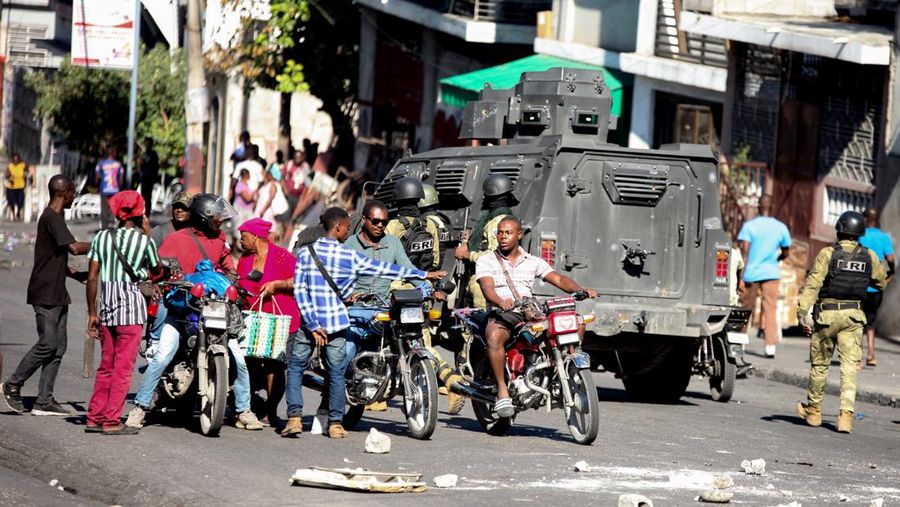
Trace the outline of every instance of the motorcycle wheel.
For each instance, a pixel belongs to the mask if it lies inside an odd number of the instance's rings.
[[[206,394],[200,399],[200,424],[201,432],[207,436],[217,436],[224,421],[228,390],[228,372],[226,358],[222,355],[211,355],[207,356]]]
[[[599,403],[596,386],[589,370],[583,370],[576,367],[574,363],[569,362],[567,366],[568,379],[567,383],[575,404],[571,407],[563,407],[569,431],[577,443],[584,445],[591,445],[597,437],[599,430]]]
[[[726,347],[725,340],[720,337],[713,337],[713,348],[715,364],[715,374],[709,377],[710,393],[713,400],[724,403],[730,401],[734,392],[737,370],[736,364],[729,359],[726,352]]]
[[[498,417],[493,411],[493,404],[486,403],[473,398],[472,401],[472,407],[477,420],[484,430],[489,434],[495,436],[503,436],[507,434],[512,424],[512,418],[506,418]],[[475,379],[487,385],[492,385],[495,383],[486,358],[482,358],[475,367]]]
[[[416,439],[423,440],[429,439],[436,427],[437,419],[437,405],[438,397],[437,380],[432,361],[415,355],[410,362],[410,382],[414,389],[412,393],[404,391],[403,395],[404,399],[403,408],[411,436]]]
[[[365,411],[365,405],[349,405],[349,402],[342,420],[342,426],[347,430],[354,430],[359,423]]]

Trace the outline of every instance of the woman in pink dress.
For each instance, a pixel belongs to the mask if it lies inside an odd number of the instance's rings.
[[[288,250],[268,241],[272,223],[258,218],[253,218],[240,225],[241,243],[244,252],[238,262],[237,269],[240,279],[238,283],[244,289],[257,296],[248,301],[248,307],[267,313],[286,315],[291,316],[290,335],[289,340],[295,340],[301,323],[300,313],[293,295],[293,280],[296,260]],[[277,408],[285,392],[285,376],[286,364],[276,360],[261,359],[247,357],[247,363],[251,376],[251,393],[264,388],[267,394],[265,411],[260,418],[264,424],[274,425],[278,423]],[[247,275],[256,270],[263,275],[257,281],[249,280]],[[259,297],[263,298],[261,305],[257,302]]]

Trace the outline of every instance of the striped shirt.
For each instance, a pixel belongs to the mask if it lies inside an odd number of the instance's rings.
[[[142,325],[146,320],[146,301],[137,288],[137,284],[126,271],[113,247],[111,234],[115,234],[116,242],[119,250],[140,280],[146,279],[148,275],[148,268],[159,264],[159,257],[155,243],[147,236],[136,229],[118,228],[99,232],[93,239],[88,255],[88,260],[98,262],[100,266],[100,300],[99,317],[102,325],[109,326],[132,325]]]

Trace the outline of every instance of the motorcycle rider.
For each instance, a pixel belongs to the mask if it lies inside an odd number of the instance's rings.
[[[585,290],[592,299],[598,295],[594,289],[584,289],[572,279],[555,271],[548,263],[539,257],[532,256],[519,246],[523,235],[520,220],[511,214],[500,220],[496,234],[497,248],[491,255],[481,255],[476,263],[475,276],[491,309],[486,330],[488,346],[487,354],[497,385],[497,400],[493,409],[499,417],[511,417],[516,413],[509,395],[505,378],[505,344],[514,333],[519,325],[526,322],[522,312],[514,309],[516,302],[514,294],[523,299],[532,297],[534,278],[540,278],[569,294]],[[511,279],[514,287],[509,286],[507,279]]]
[[[168,236],[159,248],[160,258],[177,258],[185,275],[195,272],[197,263],[205,259],[211,260],[216,270],[235,277],[235,264],[222,229],[222,223],[237,216],[236,211],[226,200],[217,195],[205,193],[194,196],[190,207],[191,225]],[[179,326],[175,316],[169,313],[162,330],[159,342],[148,355],[148,365],[134,400],[135,407],[129,414],[125,425],[141,429],[147,411],[150,407],[154,393],[161,377],[177,352],[180,340]],[[250,391],[249,376],[243,353],[234,339],[228,342],[237,373],[234,383],[235,403],[238,414],[237,428],[259,431],[264,427],[250,410]]]
[[[168,236],[178,231],[190,226],[190,208],[193,197],[191,193],[184,191],[177,193],[173,198],[171,205],[171,209],[172,219],[154,227],[151,232],[151,236],[157,248],[163,243]],[[168,312],[165,304],[159,304],[156,314],[150,322],[150,340],[152,344],[158,342]]]
[[[492,174],[485,179],[482,185],[483,196],[482,209],[471,232],[467,243],[462,243],[456,248],[455,255],[457,259],[470,261],[475,264],[479,258],[496,250],[497,246],[497,234],[499,223],[507,216],[512,214],[512,207],[516,206],[519,202],[513,192],[514,184],[510,178],[503,174]],[[480,308],[487,308],[487,301],[475,277],[470,277],[467,289],[472,298],[473,306]]]

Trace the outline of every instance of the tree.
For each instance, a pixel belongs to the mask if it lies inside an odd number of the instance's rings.
[[[352,166],[354,139],[352,125],[358,67],[359,8],[350,0],[269,0],[270,17],[264,21],[245,17],[242,30],[234,37],[234,49],[221,52],[218,67],[225,69],[238,65],[243,76],[253,84],[278,90],[282,95],[280,122],[282,135],[289,130],[290,93],[308,91],[323,102],[322,110],[330,116],[336,137],[335,163]],[[235,7],[244,2],[240,0],[230,0],[230,6]]]
[[[35,114],[47,122],[52,132],[63,138],[70,147],[80,152],[88,168],[95,158],[102,154],[104,146],[114,146],[123,154],[127,141],[128,99],[130,74],[126,71],[87,68],[73,65],[66,59],[58,71],[33,71],[26,78],[26,84],[35,90],[37,95]],[[143,48],[139,66],[138,99],[136,134],[138,141],[146,137],[153,137],[162,169],[175,167],[184,149],[185,120],[183,99],[185,91],[183,56],[179,50],[171,54],[168,48],[158,45],[149,51]]]

